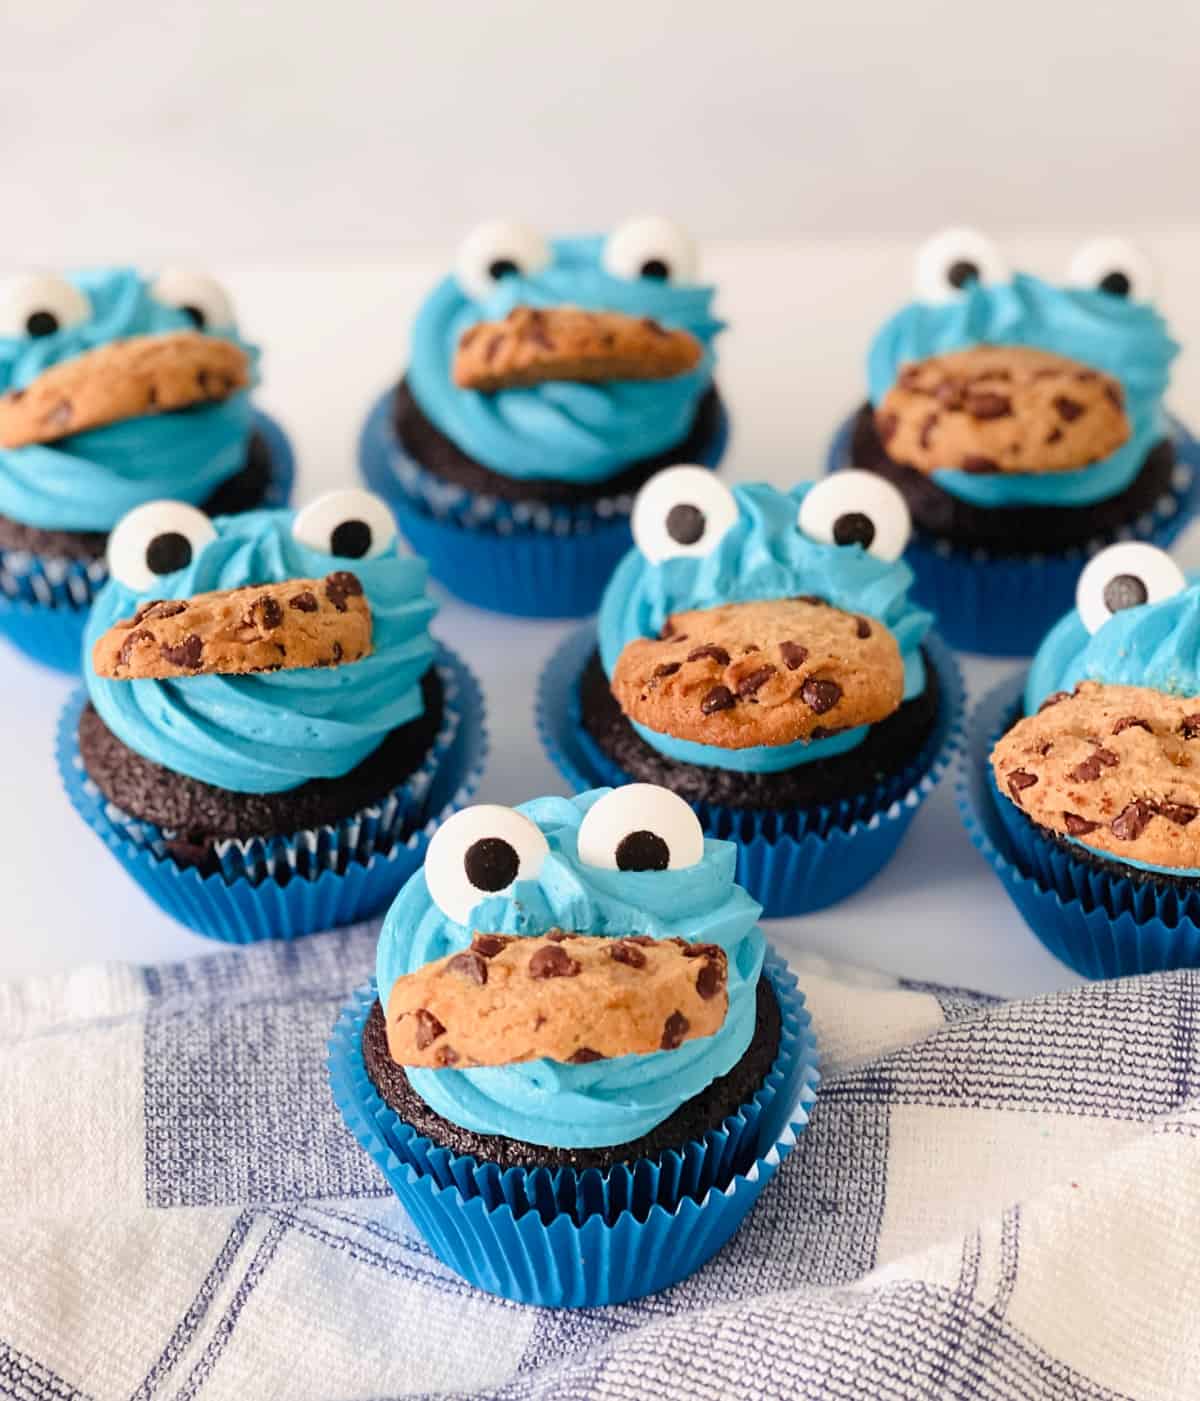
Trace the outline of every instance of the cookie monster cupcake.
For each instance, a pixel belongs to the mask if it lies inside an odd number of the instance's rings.
[[[598,622],[573,634],[547,664],[539,686],[539,728],[552,760],[577,789],[639,781],[663,784],[692,803],[706,833],[738,844],[738,879],[770,915],[798,914],[832,904],[858,889],[889,860],[921,800],[941,776],[956,743],[963,689],[952,656],[930,631],[931,617],[910,599],[912,572],[900,558],[909,537],[908,511],[898,490],[870,472],[846,473],[784,492],[767,485],[726,486],[705,470],[683,465],[658,474],[638,496],[632,517],[636,547],[621,563],[604,595]]]
[[[439,1258],[479,1287],[519,1301],[557,1306],[610,1304],[660,1290],[699,1268],[733,1233],[806,1124],[818,1077],[808,1015],[787,967],[768,947],[757,924],[759,906],[734,883],[735,848],[704,837],[693,811],[676,795],[652,785],[469,809],[449,819],[432,837],[424,864],[395,901],[381,929],[376,979],[345,1008],[329,1045],[333,1093],[349,1126],[370,1153]]]
[[[127,511],[167,496],[222,514],[285,503],[291,487],[293,458],[280,429],[251,404],[250,393],[257,380],[258,351],[239,337],[230,299],[218,284],[205,275],[171,269],[152,279],[124,267],[60,276],[45,274],[14,279],[0,295],[0,630],[31,656],[66,670],[77,671],[86,612],[106,576],[104,560],[107,535]]]
[[[995,688],[972,718],[960,803],[970,832],[1038,937],[1063,961],[1087,976],[1118,976],[1200,963],[1200,583],[1190,583],[1167,554],[1144,542],[1129,542],[1097,554],[1080,576],[1076,608],[1052,628],[1027,673]]]
[[[875,337],[868,358],[869,399],[835,439],[830,468],[854,465],[896,484],[908,503],[916,527],[908,556],[916,575],[916,598],[935,611],[944,634],[956,646],[993,654],[1029,654],[1071,601],[1079,573],[1088,557],[1107,544],[1136,537],[1165,547],[1196,507],[1200,448],[1162,405],[1177,348],[1152,302],[1152,273],[1144,257],[1121,239],[1100,239],[1079,250],[1063,287],[1008,269],[996,248],[978,233],[952,229],[927,242],[917,260],[916,299],[891,318]]]
[[[66,706],[59,733],[59,764],[71,801],[140,885],[164,910],[201,933],[229,941],[286,938],[362,918],[384,907],[420,862],[432,825],[466,799],[478,778],[485,748],[481,697],[466,666],[430,637],[425,563],[400,552],[386,503],[361,490],[331,492],[299,511],[257,511],[213,520],[186,503],[154,502],[126,515],[109,539],[108,564],[112,577],[98,596],[86,628],[85,687]]]
[[[361,437],[361,464],[369,484],[391,501],[409,543],[429,560],[432,575],[465,600],[498,611],[530,616],[582,616],[595,610],[604,584],[629,544],[628,516],[633,493],[659,468],[681,459],[716,466],[727,440],[725,414],[713,382],[713,341],[721,325],[712,314],[713,288],[699,282],[696,250],[685,232],[664,218],[630,220],[607,237],[546,239],[518,223],[492,222],[473,231],[459,250],[454,273],[438,284],[417,313],[406,376],[374,407]]]

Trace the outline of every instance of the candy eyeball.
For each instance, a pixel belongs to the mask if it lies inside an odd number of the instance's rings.
[[[232,331],[236,325],[232,302],[224,288],[210,276],[195,270],[180,268],[163,269],[156,279],[151,290],[154,299],[163,305],[173,307],[187,315],[197,329],[205,331]]]
[[[1146,302],[1154,296],[1155,278],[1153,265],[1145,253],[1130,241],[1117,237],[1103,237],[1091,240],[1079,248],[1072,258],[1068,270],[1068,283],[1083,289],[1100,291],[1125,300]]]
[[[577,853],[582,864],[601,869],[628,871],[665,871],[696,866],[704,856],[704,836],[699,820],[690,806],[674,792],[656,785],[640,783],[617,788],[596,801],[584,816],[577,835]]]
[[[635,501],[631,522],[635,544],[643,556],[653,564],[677,557],[703,557],[712,553],[738,518],[738,507],[732,492],[706,468],[690,465],[667,468],[652,477],[640,491]]]
[[[292,525],[292,536],[301,544],[317,552],[348,559],[369,559],[382,554],[396,539],[396,527],[391,511],[381,498],[363,489],[353,488],[325,493],[298,511]]]
[[[1006,281],[1011,274],[1007,264],[994,242],[978,231],[965,228],[954,228],[942,231],[926,241],[918,251],[915,268],[915,293],[918,300],[935,305],[949,303],[961,296],[974,284],[987,285]]]
[[[92,315],[91,305],[86,295],[72,283],[56,275],[43,273],[22,276],[11,280],[0,290],[0,336],[42,338],[87,321]]]
[[[837,546],[861,545],[866,552],[883,561],[893,562],[899,559],[907,546],[911,533],[911,517],[903,496],[892,484],[874,473],[860,469],[845,469],[825,478],[806,493],[799,508],[797,524],[803,534],[816,541]]]
[[[698,274],[698,256],[693,239],[678,225],[663,216],[645,216],[627,220],[608,237],[603,250],[603,266],[612,276],[627,280],[645,279],[667,283],[694,283]]]
[[[1082,572],[1077,585],[1076,606],[1081,619],[1089,634],[1095,634],[1117,613],[1133,607],[1160,602],[1182,591],[1188,583],[1179,565],[1164,551],[1145,542],[1126,542],[1109,547],[1092,558]]]
[[[176,501],[156,501],[138,507],[124,516],[110,535],[107,548],[107,561],[110,574],[134,593],[153,592],[159,579],[187,568],[203,548],[217,536],[210,518],[196,507]]]
[[[549,848],[545,837],[536,823],[516,810],[498,805],[479,805],[465,808],[448,818],[435,832],[428,847],[424,867],[425,880],[431,898],[442,913],[457,924],[466,925],[475,906],[489,897],[506,893],[517,881],[536,879]]]
[[[550,263],[551,251],[545,239],[529,226],[510,220],[493,220],[475,227],[460,244],[455,261],[455,275],[461,290],[474,301],[485,301],[505,278],[512,276],[532,277]]]

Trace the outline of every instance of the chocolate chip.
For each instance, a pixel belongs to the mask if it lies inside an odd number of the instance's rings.
[[[498,331],[492,335],[484,349],[484,359],[485,363],[490,363],[495,357],[503,345],[505,338],[504,332]]]
[[[678,544],[686,546],[695,544],[702,539],[706,526],[706,516],[702,510],[690,503],[677,503],[671,507],[666,516],[665,526],[668,536]]]
[[[935,411],[929,413],[923,421],[919,433],[919,444],[924,449],[929,449],[932,442],[933,431],[939,420],[939,414]]]
[[[363,595],[363,587],[356,575],[349,571],[337,571],[328,575],[324,581],[326,595],[338,612],[346,612],[346,598]]]
[[[252,624],[264,630],[272,630],[280,626],[283,621],[283,612],[282,608],[276,599],[268,595],[263,595],[252,603],[249,610],[248,621]]]
[[[160,647],[161,656],[172,665],[193,670],[200,668],[203,649],[203,642],[199,635],[193,633],[186,636],[180,645],[162,643]]]
[[[668,335],[667,331],[658,321],[651,317],[642,317],[641,324],[644,329],[657,336],[664,337]]]
[[[680,671],[682,663],[678,662],[670,662],[657,665],[652,674],[652,680],[660,680],[671,676]]]
[[[1143,718],[1133,715],[1128,715],[1116,720],[1111,733],[1115,736],[1130,728],[1136,727],[1144,730],[1149,733],[1154,734],[1151,725]]]
[[[586,1064],[605,1059],[603,1054],[587,1046],[581,1046],[569,1058],[568,1063],[575,1064]]]
[[[879,436],[883,443],[887,445],[894,436],[899,424],[899,416],[890,410],[876,414],[876,425]]]
[[[737,689],[738,695],[743,698],[751,697],[776,673],[777,669],[773,664],[765,664],[746,675],[738,682]]]
[[[995,460],[986,456],[975,454],[966,454],[962,457],[960,465],[962,470],[970,474],[975,474],[979,475],[997,473],[1000,469]]]
[[[454,956],[446,965],[446,971],[461,977],[468,981],[480,986],[485,985],[488,979],[488,971],[486,959],[477,951],[468,950]]]
[[[550,350],[554,349],[554,344],[546,328],[546,320],[545,313],[538,309],[532,309],[526,321],[525,332],[528,340],[544,349]]]
[[[494,934],[486,934],[476,933],[472,941],[471,950],[485,959],[491,959],[500,953],[511,941],[510,937]]]
[[[318,610],[319,604],[314,594],[307,589],[292,596],[289,602],[289,608],[304,612],[314,612]]]
[[[1072,812],[1064,811],[1063,816],[1064,824],[1069,835],[1076,836],[1085,835],[1097,829],[1100,823],[1088,820]]]
[[[715,644],[708,643],[695,648],[688,654],[686,661],[691,662],[707,658],[711,659],[721,666],[728,666],[731,660],[730,655],[726,649]]]
[[[1124,400],[1122,388],[1112,383],[1107,383],[1104,387],[1104,392],[1106,397],[1115,409],[1120,412],[1124,410]]]
[[[828,602],[823,596],[812,594],[802,594],[794,596],[794,601],[812,606],[828,606]]]
[[[1011,416],[1012,406],[1009,396],[993,392],[974,391],[968,395],[966,402],[966,410],[973,417],[979,420],[989,420]]]
[[[470,884],[478,890],[493,893],[504,890],[515,881],[519,871],[520,861],[517,851],[508,841],[498,837],[486,837],[475,840],[467,849],[463,857],[463,869]]]
[[[808,659],[808,649],[794,641],[786,640],[779,644],[780,652],[783,661],[789,672],[797,669]]]
[[[646,935],[631,935],[625,937],[623,942],[645,947],[652,946],[658,941],[652,936]]]
[[[1119,762],[1118,757],[1110,751],[1100,748],[1079,764],[1068,774],[1068,778],[1077,782],[1091,782],[1099,779],[1102,767],[1115,767]]]
[[[1155,810],[1158,814],[1175,824],[1181,826],[1186,826],[1195,819],[1199,810],[1194,806],[1162,800],[1154,804]]]
[[[698,972],[695,985],[698,995],[705,1000],[709,1000],[717,995],[723,987],[725,978],[724,971],[720,963],[711,959],[705,961]]]
[[[188,605],[184,600],[155,600],[140,606],[131,623],[136,624],[143,621],[169,618],[185,611]]]
[[[1061,418],[1068,423],[1077,420],[1085,411],[1085,405],[1065,395],[1057,395],[1053,400],[1053,405]]]
[[[561,946],[552,943],[540,948],[532,955],[528,967],[528,974],[530,978],[541,980],[557,977],[578,975],[581,970],[581,964],[570,956]]]
[[[704,957],[719,957],[722,951],[719,945],[709,942],[693,943],[677,938],[671,941],[680,945],[683,958],[690,959]]]
[[[1061,427],[1055,426],[1047,435],[1044,441],[1046,445],[1053,445],[1062,439],[1064,435]]]
[[[679,1010],[672,1012],[665,1021],[661,1044],[661,1049],[666,1050],[678,1049],[690,1027],[689,1021]]]
[[[424,1008],[419,1008],[413,1014],[416,1023],[415,1042],[416,1050],[424,1050],[439,1037],[445,1034],[446,1028],[433,1013]]]
[[[138,628],[128,633],[119,650],[117,660],[119,666],[129,666],[132,652],[143,643],[154,643],[155,639],[152,633],[145,629]]]
[[[445,1068],[455,1065],[459,1060],[459,1055],[453,1047],[447,1045],[438,1048],[435,1052],[433,1059],[436,1067]]]
[[[1122,841],[1136,840],[1142,833],[1154,814],[1153,809],[1147,804],[1139,800],[1135,800],[1126,806],[1110,824],[1112,834]]]
[[[625,835],[617,845],[614,853],[618,869],[624,871],[663,871],[669,868],[670,853],[667,843],[657,834],[648,830],[636,830]]]
[[[340,641],[336,640],[333,643],[332,652],[330,660],[330,664],[336,665],[341,662],[344,654],[342,645]]]
[[[722,684],[714,687],[709,690],[701,701],[701,711],[703,715],[708,715],[731,708],[737,703],[732,691],[726,686]]]
[[[1194,713],[1183,718],[1180,723],[1180,731],[1185,739],[1191,740],[1200,737],[1200,713]]]
[[[560,929],[552,929],[546,933],[543,937],[552,942],[561,943],[570,938],[576,937]]]
[[[963,393],[961,385],[954,380],[946,379],[939,384],[935,391],[935,396],[948,410],[953,411],[961,409],[963,402]]]
[[[1038,709],[1039,714],[1046,709],[1061,702],[1066,699],[1069,699],[1072,693],[1065,691],[1057,691],[1049,695],[1039,704]]]
[[[670,638],[674,635],[675,627],[673,619],[668,617],[662,626],[658,634],[659,640],[665,640]]]
[[[869,622],[864,618],[860,616],[856,616],[855,620],[856,626],[856,635],[858,639],[863,640],[869,638],[872,634],[872,630]]]
[[[833,680],[811,677],[804,681],[799,692],[800,697],[815,714],[825,714],[840,702],[843,692],[839,684]]]
[[[609,951],[612,959],[617,962],[635,969],[643,969],[646,965],[647,959],[640,947],[628,940],[622,940],[612,946]]]
[[[1038,777],[1022,769],[1016,769],[1009,774],[1007,781],[1007,786],[1015,801],[1020,802],[1019,794],[1023,790],[1038,783]]]

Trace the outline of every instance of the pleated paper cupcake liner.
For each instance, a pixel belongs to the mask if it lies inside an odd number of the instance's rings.
[[[700,1268],[731,1236],[807,1125],[819,1078],[815,1041],[803,997],[782,959],[769,949],[764,968],[782,1011],[780,1051],[760,1090],[721,1125],[677,1150],[603,1170],[501,1168],[433,1145],[387,1107],[366,1074],[361,1048],[362,1030],[376,998],[374,983],[360,990],[343,1010],[328,1046],[333,1096],[350,1130],[371,1156],[439,1258],[477,1287],[517,1301],[546,1306],[586,1307],[621,1302],[660,1290]]]
[[[867,884],[891,859],[918,808],[948,769],[960,744],[965,700],[963,681],[952,652],[932,633],[922,645],[940,680],[941,698],[934,730],[915,759],[877,787],[848,797],[840,803],[789,809],[739,809],[702,801],[691,802],[707,835],[735,842],[738,848],[737,881],[763,906],[765,917],[787,917],[812,912],[839,902]],[[539,677],[535,722],[545,751],[576,792],[636,781],[600,749],[582,725],[579,681],[596,647],[595,624],[588,624],[570,634],[550,658]]]
[[[963,822],[974,845],[990,864],[1029,927],[1050,952],[1079,974],[1092,978],[1116,977],[1200,965],[1200,895],[1151,880],[1130,880],[1077,859],[1046,837],[996,789],[988,759],[995,742],[1021,711],[1024,673],[1002,682],[983,697],[969,719],[964,750],[956,782],[956,797]]]
[[[480,780],[487,749],[483,699],[476,678],[455,654],[439,646],[437,661],[445,693],[446,715],[428,756],[408,783],[397,788],[387,798],[331,826],[274,837],[222,842],[218,848],[219,869],[208,873],[177,862],[170,853],[168,835],[154,825],[136,820],[105,799],[83,769],[77,741],[78,720],[87,699],[82,689],[71,697],[60,719],[57,750],[60,775],[73,806],[153,900],[169,914],[205,936],[241,944],[267,938],[288,939],[368,917],[383,910],[420,865],[433,830],[451,812],[468,803]]]
[[[916,575],[914,598],[936,614],[940,633],[956,648],[994,656],[1031,656],[1054,623],[1073,606],[1077,579],[1089,557],[1118,540],[1143,540],[1166,549],[1200,508],[1200,444],[1178,420],[1168,420],[1178,460],[1170,492],[1162,497],[1154,509],[1126,525],[1058,555],[1043,554],[994,556],[983,549],[956,547],[917,530],[904,556]],[[849,463],[853,416],[837,431],[828,453],[827,471],[832,472]]]
[[[60,556],[44,556],[28,551],[0,549],[0,635],[33,659],[61,671],[76,673],[80,670],[83,633],[93,599],[109,578],[105,559],[75,560]],[[267,443],[272,474],[264,497],[263,507],[279,507],[288,504],[294,480],[294,459],[291,446],[281,427],[259,410],[255,411],[255,429]]]
[[[428,561],[431,574],[455,595],[476,606],[511,615],[535,617],[583,617],[595,611],[607,580],[632,543],[629,521],[631,494],[566,507],[510,502],[468,491],[427,471],[401,448],[390,425],[392,391],[388,391],[373,407],[360,436],[359,461],[366,484],[390,502],[402,532],[414,550]],[[715,468],[727,442],[727,425],[723,412],[720,426],[702,463]]]

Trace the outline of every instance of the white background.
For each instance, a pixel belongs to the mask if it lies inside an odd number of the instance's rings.
[[[466,225],[497,212],[515,212],[553,232],[607,227],[631,211],[658,209],[691,223],[731,328],[722,341],[720,377],[735,419],[728,475],[786,483],[817,473],[833,423],[863,395],[863,353],[874,325],[908,294],[914,242],[943,223],[968,219],[999,235],[1014,263],[1053,278],[1081,239],[1109,230],[1140,236],[1161,268],[1164,308],[1184,345],[1200,344],[1200,208],[1193,168],[1198,135],[1193,88],[1200,13],[1193,5],[1009,4],[1002,11],[950,4],[741,5],[640,3],[410,6],[92,6],[51,1],[0,21],[5,172],[0,266],[181,258],[214,269],[232,289],[244,331],[265,346],[263,403],[290,428],[301,460],[300,498],[354,476],[354,436],[368,403],[400,370],[412,311]],[[68,685],[5,651],[0,655],[2,976],[99,958],[165,959],[214,949],[157,913],[69,808],[52,765],[53,724]],[[1034,941],[961,830],[947,782],[919,814],[897,860],[868,890],[831,912],[769,928],[777,942],[902,973],[1018,994],[1073,981]],[[537,673],[564,626],[504,621],[447,601],[434,629],[468,658],[488,689],[494,752],[481,796],[507,803],[563,787],[533,737],[530,700]],[[1200,357],[1185,352],[1175,374],[1171,405],[1200,423]],[[971,662],[975,690],[1013,665]]]

